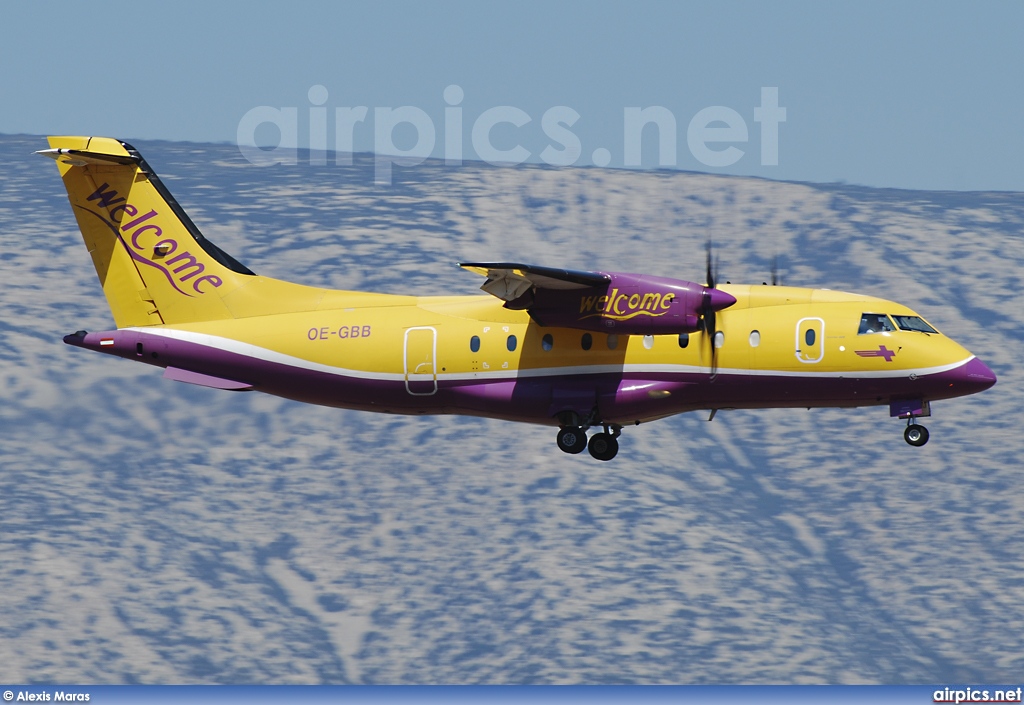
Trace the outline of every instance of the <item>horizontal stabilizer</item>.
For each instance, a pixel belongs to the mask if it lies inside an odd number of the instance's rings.
[[[35,154],[49,157],[60,162],[71,166],[104,165],[115,164],[124,165],[139,164],[140,158],[129,155],[114,155],[105,153],[75,149],[56,148],[36,151]]]

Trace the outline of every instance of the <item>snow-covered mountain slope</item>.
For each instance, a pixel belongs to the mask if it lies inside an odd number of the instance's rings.
[[[761,283],[778,253],[785,283],[872,293],[909,304],[990,364],[1001,382],[982,395],[934,405],[929,446],[911,449],[886,409],[737,412],[683,416],[626,430],[619,458],[607,464],[558,452],[551,429],[456,417],[401,418],[309,407],[262,395],[219,392],[164,381],[158,371],[64,346],[60,337],[76,329],[108,329],[112,322],[53,163],[31,156],[43,138],[0,135],[0,678],[9,682],[741,683],[1016,682],[1024,667],[1024,486],[1021,375],[1024,194],[894,191],[682,173],[429,164],[397,170],[394,185],[374,186],[367,156],[351,167],[253,167],[228,144],[135,143],[209,238],[257,272],[310,284],[407,293],[474,293],[480,281],[453,266],[456,260],[512,259],[575,268],[610,268],[702,280],[705,239],[715,240],[723,280]]]

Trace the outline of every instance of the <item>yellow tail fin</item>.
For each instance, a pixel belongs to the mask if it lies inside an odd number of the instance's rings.
[[[169,324],[241,317],[315,308],[321,301],[324,291],[258,276],[207,240],[184,212],[139,153],[130,144],[109,138],[89,137],[49,137],[51,149],[38,152],[56,159],[81,231],[118,327]]]
[[[120,140],[97,137],[49,137],[50,149],[37,152],[56,160],[74,212],[118,328],[239,318],[364,305],[406,304],[405,297],[316,288],[258,276],[204,237],[135,148]]]

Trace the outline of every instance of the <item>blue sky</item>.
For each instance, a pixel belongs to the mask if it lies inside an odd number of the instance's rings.
[[[369,152],[382,137],[373,118],[384,109],[413,105],[435,127],[434,156],[446,154],[446,86],[460,86],[463,158],[479,158],[471,131],[486,110],[510,105],[530,121],[523,124],[498,123],[487,133],[495,149],[523,148],[536,163],[546,147],[565,148],[550,136],[572,134],[580,150],[571,163],[589,165],[600,148],[612,167],[622,166],[626,155],[625,109],[659,106],[675,120],[673,168],[797,180],[922,189],[1024,190],[1024,44],[1017,35],[1024,22],[1024,3],[968,3],[525,2],[510,3],[457,2],[302,3],[22,3],[6,6],[0,32],[0,133],[102,134],[121,138],[236,142],[244,115],[261,106],[296,109],[298,146],[310,146],[310,88],[320,85],[328,148],[338,146],[334,117],[339,109],[366,106],[368,118],[353,127],[354,148]],[[703,142],[712,152],[734,147],[742,155],[727,166],[709,166],[687,142],[695,116],[718,105],[740,120],[726,142]],[[763,126],[754,119],[765,87],[776,88],[786,121],[777,123],[778,165],[762,164]],[[411,124],[397,124],[388,137],[397,150],[431,146]],[[642,133],[641,167],[659,166],[657,126],[649,125]],[[579,116],[559,134],[545,128],[542,116],[561,105]],[[276,143],[280,129],[264,122],[253,134],[260,143]],[[704,122],[699,127],[722,128],[727,122]]]

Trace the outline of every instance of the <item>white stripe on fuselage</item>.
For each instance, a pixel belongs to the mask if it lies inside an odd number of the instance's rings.
[[[163,337],[224,351],[267,362],[340,376],[383,381],[405,381],[405,374],[355,370],[314,362],[232,339],[203,333],[167,328],[148,328],[129,327],[121,330]],[[635,363],[616,365],[581,365],[523,369],[497,370],[486,372],[454,373],[437,373],[437,378],[454,381],[495,381],[516,379],[573,375],[626,373],[632,375],[655,374],[688,374],[709,375],[709,368],[701,366],[674,364],[649,364]],[[719,368],[716,372],[719,376],[726,375],[801,378],[843,378],[878,379],[933,375],[955,369],[975,358],[973,354],[962,360],[948,364],[924,368],[870,371],[797,371],[731,368]]]

